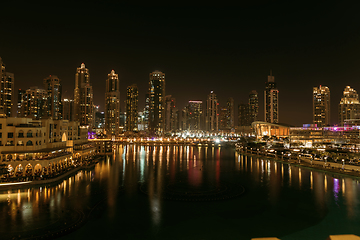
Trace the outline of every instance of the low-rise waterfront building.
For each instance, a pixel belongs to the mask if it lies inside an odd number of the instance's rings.
[[[274,136],[278,138],[284,138],[289,136],[290,126],[285,124],[272,123],[259,121],[256,121],[252,123],[252,128],[254,131],[257,138],[259,139],[265,136],[272,137]]]
[[[84,161],[88,160],[95,155],[95,148],[87,141],[87,129],[79,126],[79,122],[70,122],[67,120],[56,120],[48,119],[34,120],[31,118],[16,118],[0,116],[0,161],[7,165],[10,177],[53,175],[75,165],[85,163]]]

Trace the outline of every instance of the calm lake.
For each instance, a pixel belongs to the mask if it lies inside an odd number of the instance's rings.
[[[277,237],[283,240],[290,239],[324,239],[331,234],[353,234],[360,235],[360,185],[359,180],[285,164],[264,158],[240,155],[231,147],[180,146],[168,145],[149,146],[141,145],[116,145],[113,154],[106,157],[91,170],[81,171],[58,184],[8,190],[0,192],[0,239],[46,238],[73,239],[249,239],[253,237]]]

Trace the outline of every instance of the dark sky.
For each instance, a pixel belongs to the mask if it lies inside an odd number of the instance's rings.
[[[358,11],[360,3],[351,4],[322,2],[308,4],[303,1],[263,1],[233,6],[223,6],[219,5],[186,7],[125,5],[102,1],[97,4],[90,4],[84,1],[67,5],[36,5],[33,1],[1,4],[0,27],[0,54],[8,71],[15,73],[15,88],[42,87],[42,80],[49,75],[56,75],[63,81],[64,97],[73,97],[74,77],[76,69],[83,61],[90,72],[90,77],[94,90],[94,102],[103,109],[105,84],[108,73],[113,69],[119,74],[121,91],[121,101],[125,100],[126,87],[134,83],[139,87],[139,109],[144,107],[145,95],[148,85],[148,76],[151,71],[160,70],[166,74],[166,94],[176,98],[178,108],[184,107],[188,100],[205,100],[211,89],[217,94],[221,105],[225,105],[226,100],[229,96],[234,98],[236,106],[247,101],[249,92],[254,89],[259,92],[259,117],[263,120],[263,93],[268,74],[271,68],[278,86],[280,106],[280,122],[296,125],[312,122],[312,88],[321,84],[329,87],[331,92],[331,122],[337,123],[337,107],[346,84],[360,91],[359,73],[360,69],[360,15]]]

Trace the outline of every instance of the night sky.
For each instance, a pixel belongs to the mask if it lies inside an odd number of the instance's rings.
[[[73,98],[74,81],[76,69],[83,61],[90,72],[90,80],[94,89],[94,103],[104,109],[105,82],[108,74],[113,69],[119,74],[121,91],[122,110],[124,110],[126,87],[134,83],[139,86],[139,110],[143,109],[148,85],[149,72],[160,70],[166,74],[166,94],[175,97],[179,109],[185,106],[189,100],[205,100],[211,89],[218,95],[220,105],[225,105],[227,97],[233,97],[236,105],[247,102],[249,92],[256,89],[259,94],[259,118],[263,121],[263,93],[267,76],[272,68],[279,91],[280,122],[295,125],[312,122],[312,88],[321,84],[329,87],[331,94],[331,123],[338,123],[337,111],[342,92],[347,84],[360,92],[360,15],[358,11],[360,3],[351,4],[322,2],[309,4],[302,1],[262,1],[234,6],[198,6],[188,7],[120,5],[105,1],[92,5],[84,1],[67,5],[36,5],[33,1],[25,2],[17,1],[13,3],[1,3],[0,26],[0,56],[5,64],[7,71],[15,74],[15,89],[37,86],[43,88],[42,80],[49,75],[57,75],[63,82],[63,97]]]

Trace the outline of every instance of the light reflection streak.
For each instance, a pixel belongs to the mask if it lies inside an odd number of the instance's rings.
[[[334,184],[333,182],[333,187],[334,199],[337,204],[338,204],[339,198],[338,200],[339,195],[339,191],[340,187],[339,183],[339,179],[335,178],[333,180]]]
[[[146,157],[148,153],[145,153],[144,146],[141,146],[140,151],[140,181],[143,182],[145,181],[144,177],[145,165]]]
[[[289,171],[288,169],[289,179],[289,186],[291,186],[291,179],[292,181],[291,176],[292,169],[290,165],[288,165]]]
[[[324,175],[324,191],[327,192],[327,177],[328,176]]]

